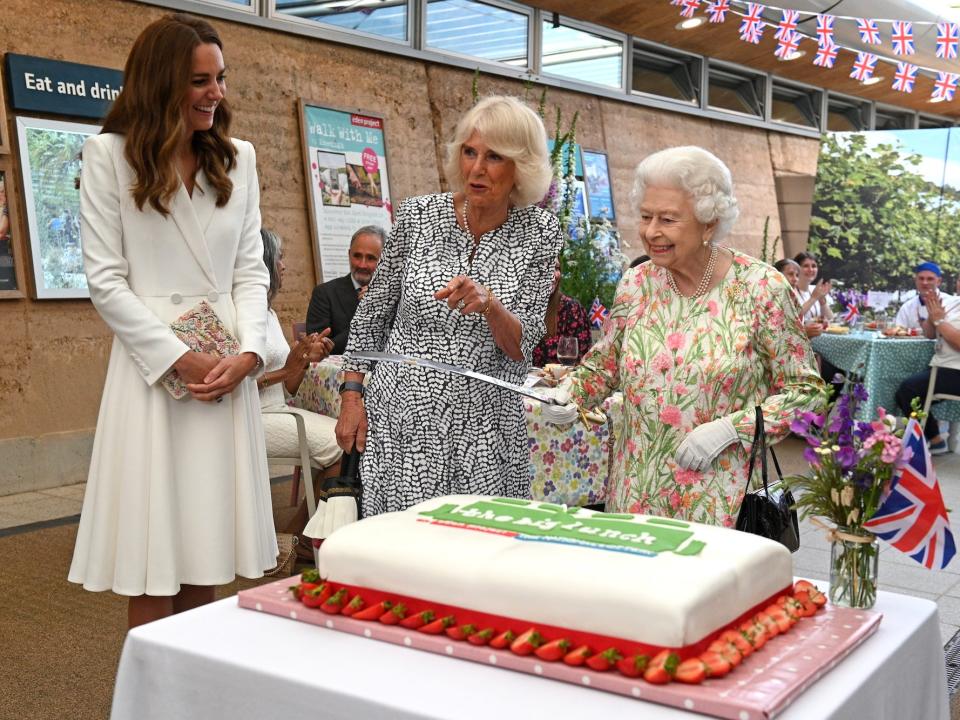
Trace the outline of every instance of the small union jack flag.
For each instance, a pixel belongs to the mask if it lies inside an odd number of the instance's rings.
[[[880,31],[876,21],[871,19],[862,18],[857,20],[857,25],[861,40],[864,44],[877,45],[881,43]]]
[[[797,51],[802,37],[799,32],[793,32],[781,38],[775,51],[775,56],[783,60],[791,59],[790,56]]]
[[[763,5],[756,3],[747,3],[747,13],[743,17],[739,30],[740,38],[745,41],[753,43],[759,43],[763,32],[764,25],[762,14],[765,9]]]
[[[589,318],[591,325],[596,328],[601,328],[604,322],[608,316],[609,312],[600,301],[599,298],[595,298],[591,306]]]
[[[894,54],[901,55],[913,55],[915,52],[912,23],[908,21],[892,21],[892,27],[891,40]]]
[[[815,33],[817,37],[818,46],[831,46],[835,44],[833,39],[835,16],[819,14],[816,17],[816,24]]]
[[[730,0],[714,0],[707,8],[707,12],[711,23],[723,23],[726,18],[726,13],[730,11]]]
[[[952,101],[956,92],[959,76],[955,74],[940,71],[934,83],[934,90],[932,94],[932,99],[940,101]]]
[[[904,431],[903,449],[912,454],[906,464],[894,473],[888,492],[877,511],[863,525],[896,548],[929,569],[944,569],[957,552],[947,513],[923,432],[916,418],[911,418]]]
[[[874,73],[878,59],[877,55],[861,52],[859,52],[857,58],[850,76],[862,83],[869,79]]]
[[[674,6],[679,6],[683,4],[683,0],[670,0],[670,4]]]
[[[912,93],[919,69],[917,66],[903,62],[898,62],[897,70],[894,77],[893,85],[893,89],[901,92]]]
[[[825,46],[820,45],[813,60],[813,64],[822,67],[829,68],[833,68],[838,55],[839,47],[835,45]]]
[[[938,31],[936,43],[936,57],[946,59],[956,59],[958,55],[958,44],[960,44],[960,25],[953,23],[942,22],[937,25]]]
[[[687,18],[692,18],[699,8],[701,0],[682,0],[682,5],[681,16]]]
[[[860,314],[857,305],[851,302],[847,307],[847,308],[842,318],[848,325],[854,325]]]
[[[778,25],[775,35],[776,40],[781,40],[786,36],[788,37],[798,31],[799,14],[799,10],[784,9],[782,12],[782,18]]]

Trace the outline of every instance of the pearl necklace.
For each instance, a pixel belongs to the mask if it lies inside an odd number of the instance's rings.
[[[473,234],[468,222],[467,212],[468,210],[468,200],[466,196],[464,197],[463,214],[463,218],[464,228],[469,236],[476,242],[476,239]]]
[[[705,294],[712,279],[716,265],[718,254],[716,246],[711,246],[710,254],[705,271],[694,293],[688,297],[682,294],[677,285],[672,272],[668,268],[667,273],[668,281],[671,288],[677,295],[691,299],[699,297]]]

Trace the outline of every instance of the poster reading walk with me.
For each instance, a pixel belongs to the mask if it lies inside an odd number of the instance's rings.
[[[305,166],[311,197],[311,224],[319,282],[324,282],[349,273],[348,250],[351,236],[358,228],[368,225],[378,225],[388,232],[392,224],[392,206],[389,189],[383,121],[380,117],[368,114],[327,108],[301,101],[300,105]]]

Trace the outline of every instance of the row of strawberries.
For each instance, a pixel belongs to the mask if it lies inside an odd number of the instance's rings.
[[[366,621],[377,621],[389,625],[398,625],[427,634],[445,634],[455,640],[464,640],[474,645],[505,649],[522,656],[533,655],[548,662],[561,661],[570,666],[585,666],[601,672],[615,668],[626,677],[643,679],[653,684],[664,684],[674,680],[695,685],[710,677],[723,677],[771,638],[788,630],[801,618],[811,616],[826,603],[826,598],[814,585],[804,580],[797,581],[792,595],[782,595],[771,605],[737,627],[724,631],[699,656],[682,661],[675,652],[666,649],[651,657],[645,654],[623,655],[614,647],[595,653],[587,644],[572,648],[570,641],[563,638],[548,640],[532,628],[518,635],[509,630],[499,633],[493,628],[478,628],[471,624],[457,625],[454,616],[437,617],[433,611],[427,610],[409,615],[403,603],[395,604],[385,600],[367,607],[358,594],[349,599],[346,588],[335,589],[322,581],[315,569],[302,573],[300,584],[289,588],[305,606]]]

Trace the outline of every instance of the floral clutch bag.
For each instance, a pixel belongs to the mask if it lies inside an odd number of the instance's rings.
[[[201,302],[170,325],[171,330],[193,351],[210,353],[218,357],[239,354],[240,343],[225,327],[211,306],[205,300]],[[171,369],[160,381],[174,398],[179,400],[189,394],[186,384],[175,369]]]

